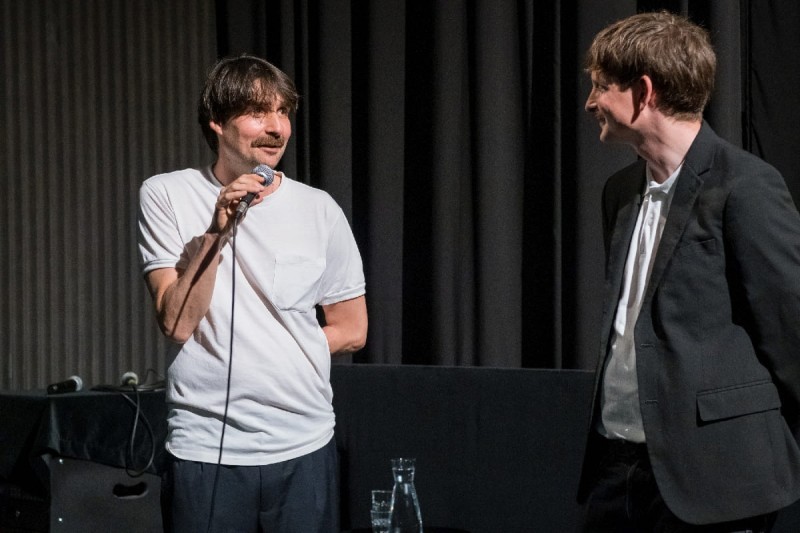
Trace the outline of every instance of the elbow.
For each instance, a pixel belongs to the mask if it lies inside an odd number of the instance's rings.
[[[361,331],[353,340],[351,344],[351,348],[350,353],[359,351],[365,347],[367,339],[367,332],[365,328],[362,333]]]
[[[179,323],[170,323],[160,318],[158,322],[162,333],[169,341],[178,344],[184,344],[192,337],[193,331],[186,328],[181,328]]]
[[[351,352],[356,352],[364,348],[367,342],[368,324],[366,317],[364,317],[355,330],[353,334],[351,345],[352,349]]]
[[[364,348],[366,344],[366,331],[353,336],[347,340],[347,342],[343,343],[342,347],[334,352],[332,353],[342,355],[349,354],[357,352]]]
[[[354,331],[350,331],[348,334],[344,335],[331,328],[322,328],[327,337],[331,355],[344,355],[356,352],[362,349],[366,345],[367,335],[366,328]]]
[[[165,333],[166,338],[170,341],[176,344],[183,344],[187,342],[191,337],[191,335],[188,335],[179,333],[175,334],[171,334]]]

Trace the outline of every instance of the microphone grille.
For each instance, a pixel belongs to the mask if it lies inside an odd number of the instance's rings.
[[[73,375],[68,378],[68,381],[71,380],[75,382],[75,391],[81,391],[83,388],[83,383],[82,379],[78,376],[77,375]]]
[[[121,378],[121,382],[123,386],[138,385],[139,381],[136,372],[128,371],[123,374]]]
[[[265,164],[260,164],[252,170],[252,173],[260,175],[264,180],[264,185],[267,186],[271,185],[274,179],[274,170]]]

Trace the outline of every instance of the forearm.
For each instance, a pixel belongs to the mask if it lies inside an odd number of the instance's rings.
[[[216,233],[206,233],[195,239],[200,241],[197,251],[191,258],[185,270],[179,274],[175,270],[171,280],[168,273],[162,275],[156,271],[154,277],[147,279],[151,286],[155,301],[158,323],[165,336],[178,343],[187,342],[208,310],[213,292],[219,263],[219,255],[222,244],[222,237]]]
[[[221,250],[236,223],[235,211],[241,199],[250,192],[256,195],[249,206],[254,206],[262,201],[262,194],[265,190],[262,177],[248,173],[240,176],[220,189],[214,208],[214,212],[209,226],[204,233],[185,245],[184,252],[190,254],[188,264],[184,270],[169,267],[150,271],[145,278],[154,301],[159,325],[163,333],[172,340],[179,343],[186,342],[192,335],[208,311],[215,285]],[[147,217],[152,218],[149,225],[159,228],[175,222],[164,206],[170,202],[151,191],[143,195],[143,205],[147,205]]]

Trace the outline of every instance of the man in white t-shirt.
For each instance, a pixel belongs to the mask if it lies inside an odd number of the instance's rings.
[[[270,170],[279,163],[291,134],[290,114],[296,110],[298,98],[292,79],[271,64],[252,55],[220,60],[208,76],[197,111],[205,137],[218,158],[210,167],[160,174],[145,181],[140,190],[139,246],[146,282],[155,304],[159,327],[171,341],[166,395],[169,408],[167,447],[173,461],[164,477],[164,521],[167,532],[229,531],[322,532],[338,531],[337,469],[330,376],[331,354],[359,351],[366,341],[367,321],[363,268],[356,243],[343,212],[328,194]],[[245,216],[237,215],[237,209],[249,193],[252,197]],[[324,327],[317,321],[316,306],[324,311]],[[260,164],[270,167],[259,174],[252,173]]]

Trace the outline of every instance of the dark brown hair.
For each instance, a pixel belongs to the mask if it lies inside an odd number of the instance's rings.
[[[663,11],[652,13],[640,13],[613,23],[597,34],[586,55],[585,67],[588,72],[598,72],[626,88],[645,74],[651,78],[656,92],[656,103],[659,109],[666,114],[681,119],[700,119],[713,90],[716,67],[716,57],[706,30],[682,16]]]
[[[198,119],[204,135],[211,149],[216,153],[218,149],[218,140],[216,134],[209,126],[211,120],[221,125],[233,118],[250,113],[255,113],[270,109],[279,98],[291,113],[295,112],[298,106],[299,96],[292,80],[285,73],[264,59],[248,55],[221,59],[212,68],[208,76],[198,104]]]

